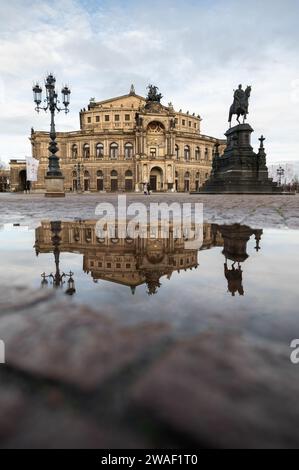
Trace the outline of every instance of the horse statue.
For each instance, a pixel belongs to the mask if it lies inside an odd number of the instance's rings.
[[[230,108],[228,121],[230,124],[230,128],[231,126],[232,116],[237,114],[237,120],[239,124],[241,124],[239,118],[241,116],[243,116],[243,124],[244,124],[247,117],[248,113],[249,98],[251,93],[251,86],[247,86],[246,90],[245,91],[242,89],[242,85],[239,85],[238,89],[234,91],[234,101]]]

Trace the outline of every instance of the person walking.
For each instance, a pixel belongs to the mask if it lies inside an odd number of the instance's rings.
[[[150,195],[151,193],[151,189],[149,181],[147,184],[147,194]]]
[[[144,183],[143,187],[144,193],[144,195],[147,195],[148,194],[147,183]]]

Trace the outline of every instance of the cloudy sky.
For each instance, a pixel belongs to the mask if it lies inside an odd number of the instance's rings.
[[[268,138],[265,143],[269,161],[299,160],[299,30],[298,26],[299,0],[252,0],[246,3],[235,0],[152,0],[148,1],[140,0],[12,0],[0,3],[0,161],[30,155],[29,135],[31,127],[47,131],[49,124],[49,115],[34,113],[31,88],[34,80],[42,81],[48,71],[55,72],[59,86],[65,82],[72,87],[71,113],[67,116],[60,114],[57,119],[58,130],[74,130],[79,128],[78,111],[87,104],[91,96],[99,100],[127,93],[132,82],[138,94],[144,95],[148,82],[159,86],[165,104],[172,101],[176,109],[199,113],[203,118],[202,133],[221,137],[227,128],[227,117],[233,90],[240,83],[253,85],[249,121],[255,131],[252,143],[257,146],[257,139],[262,132]]]

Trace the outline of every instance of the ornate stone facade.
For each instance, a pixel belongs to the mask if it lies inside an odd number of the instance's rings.
[[[71,222],[54,222],[55,226],[49,221],[44,221],[36,230],[35,250],[37,255],[45,253],[53,252],[55,246],[59,255],[66,252],[83,254],[83,271],[91,276],[95,281],[102,280],[113,282],[130,287],[132,294],[139,285],[146,284],[149,294],[156,294],[161,284],[161,278],[165,276],[169,279],[174,271],[188,270],[198,267],[198,249],[186,249],[184,237],[176,238],[172,229],[168,238],[151,238],[149,232],[147,238],[97,238],[96,233],[96,220],[83,221]],[[203,242],[200,250],[208,249],[214,246],[223,246],[222,236],[212,224],[203,224]]]
[[[196,191],[210,175],[215,144],[220,142],[220,152],[224,146],[224,141],[201,134],[201,118],[192,114],[175,111],[171,103],[167,106],[160,105],[160,100],[151,99],[151,95],[145,98],[136,94],[132,86],[129,94],[99,102],[91,99],[87,109],[80,110],[80,130],[73,132],[58,132],[57,137],[61,167],[65,178],[65,191],[75,191],[79,186],[85,191],[141,191],[144,183],[149,182],[153,191]],[[32,131],[31,137],[32,147],[32,155],[40,161],[38,182],[33,184],[32,189],[36,191],[45,191],[45,176],[47,169],[49,136],[47,132]],[[78,175],[78,162],[81,168]]]
[[[7,192],[9,189],[9,177],[10,173],[9,170],[4,169],[0,169],[0,192]]]

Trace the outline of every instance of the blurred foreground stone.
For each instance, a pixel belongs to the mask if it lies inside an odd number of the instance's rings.
[[[77,305],[73,299],[59,300],[50,291],[18,289],[1,286],[0,291],[0,338],[6,342],[6,365],[0,365],[0,447],[5,448],[104,448],[259,447],[298,447],[299,411],[297,405],[299,390],[299,366],[291,365],[289,343],[285,339],[262,339],[246,333],[246,328],[236,327],[228,317],[223,328],[214,329],[207,324],[204,332],[180,340],[168,325],[152,323],[126,327],[106,318],[104,312],[96,312]]]
[[[6,344],[6,361],[8,365],[37,376],[73,385],[84,391],[91,391],[95,389],[105,380],[116,374],[133,363],[146,360],[151,354],[155,353],[162,340],[166,338],[168,328],[164,325],[156,324],[128,327],[120,326],[100,313],[94,312],[84,307],[77,306],[70,302],[57,301],[55,297],[44,294],[42,290],[34,292],[19,289],[12,298],[7,295],[0,319],[1,338]],[[4,295],[3,288],[0,288],[0,295]],[[11,308],[19,312],[12,313]],[[5,316],[5,311],[11,313]],[[23,292],[27,294],[26,300]]]
[[[299,447],[299,437],[297,431],[299,423],[299,409],[297,404],[299,391],[299,369],[290,362],[288,345],[284,346],[268,341],[257,341],[234,334],[223,333],[201,335],[183,344],[175,346],[172,351],[155,364],[147,374],[135,385],[133,394],[137,403],[165,424],[199,444],[203,443],[209,447],[234,448],[254,448]]]

